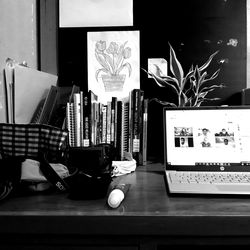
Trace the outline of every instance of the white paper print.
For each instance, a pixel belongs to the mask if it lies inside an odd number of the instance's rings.
[[[59,0],[59,21],[60,27],[87,27],[110,26],[133,26],[133,0],[70,0]]]
[[[93,91],[98,96],[98,100],[103,103],[110,101],[112,97],[116,97],[119,99],[123,99],[128,98],[130,90],[137,88],[140,88],[140,84],[139,67],[140,63],[139,52],[139,31],[109,31],[107,32],[88,32],[88,89]]]

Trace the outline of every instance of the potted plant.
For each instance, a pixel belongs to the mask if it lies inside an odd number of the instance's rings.
[[[121,91],[123,90],[123,86],[126,78],[126,74],[121,74],[123,69],[127,68],[129,77],[130,77],[132,70],[130,63],[124,61],[131,57],[131,47],[126,47],[127,41],[120,46],[115,42],[112,41],[107,48],[106,45],[106,41],[101,40],[96,42],[95,51],[95,56],[97,60],[100,64],[101,68],[96,71],[95,75],[97,82],[100,72],[106,73],[101,75],[102,80],[104,84],[105,90],[106,92]]]
[[[181,64],[177,58],[174,50],[169,43],[170,49],[170,59],[169,63],[170,67],[170,71],[172,75],[161,76],[159,67],[157,70],[158,74],[144,70],[149,75],[155,80],[159,87],[171,87],[176,95],[177,99],[176,103],[169,102],[160,100],[156,98],[151,99],[157,101],[162,104],[177,107],[192,106],[199,107],[203,102],[208,101],[212,101],[220,99],[218,98],[208,98],[207,95],[208,93],[213,91],[218,88],[222,88],[225,86],[222,84],[216,85],[218,84],[209,85],[208,82],[212,81],[219,75],[220,69],[216,70],[213,74],[209,76],[206,70],[214,57],[219,51],[214,52],[202,66],[193,66],[193,64],[185,76],[183,68]]]

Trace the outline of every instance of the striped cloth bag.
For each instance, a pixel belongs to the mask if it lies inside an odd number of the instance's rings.
[[[0,123],[0,153],[2,157],[17,156],[22,156],[28,158],[35,158],[39,157],[40,153],[47,153],[50,160],[54,159],[55,160],[62,157],[62,155],[67,146],[68,132],[58,128],[49,125],[39,124],[12,124]]]

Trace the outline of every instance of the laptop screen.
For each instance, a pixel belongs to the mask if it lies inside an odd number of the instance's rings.
[[[199,166],[250,166],[250,107],[241,106],[239,107],[213,107],[191,108],[164,108],[164,140],[165,144],[164,148],[165,152],[165,164],[167,167],[180,166],[184,167]]]

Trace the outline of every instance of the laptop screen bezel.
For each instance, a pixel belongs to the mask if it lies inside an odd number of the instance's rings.
[[[237,166],[233,165],[222,165],[224,166],[218,165],[213,166],[211,165],[208,166],[204,165],[201,166],[197,165],[189,165],[191,166],[183,165],[172,165],[168,164],[167,157],[167,149],[166,151],[167,145],[167,136],[166,132],[167,126],[166,121],[167,111],[171,111],[180,110],[180,111],[187,110],[214,110],[218,109],[222,110],[235,109],[243,110],[241,109],[249,109],[250,111],[250,106],[244,105],[240,105],[242,106],[212,106],[190,107],[171,107],[167,106],[163,107],[163,121],[164,143],[164,166],[165,170],[173,171],[171,170],[180,171],[214,171],[235,172],[249,172],[250,170],[250,166],[248,165]]]

